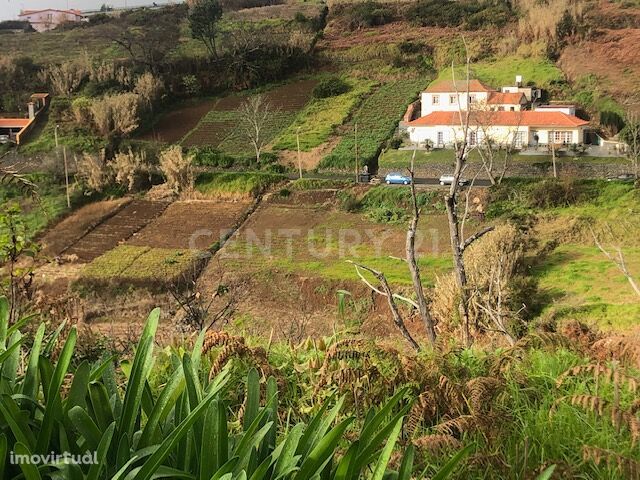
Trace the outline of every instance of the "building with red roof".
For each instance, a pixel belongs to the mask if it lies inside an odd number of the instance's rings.
[[[18,17],[21,20],[30,22],[29,23],[36,31],[41,32],[52,30],[64,23],[85,21],[86,19],[81,11],[72,9],[68,10],[52,9],[44,9],[40,10],[22,10]]]

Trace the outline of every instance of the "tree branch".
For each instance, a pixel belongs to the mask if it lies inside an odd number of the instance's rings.
[[[486,234],[494,230],[496,228],[493,226],[488,226],[483,229],[468,237],[460,247],[463,252],[473,243],[480,238]]]

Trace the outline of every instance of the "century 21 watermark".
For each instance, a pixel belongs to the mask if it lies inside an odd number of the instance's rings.
[[[12,451],[11,450],[9,457],[10,464],[19,465],[23,464],[40,465],[68,464],[83,465],[91,465],[98,464],[97,452],[86,452],[83,454],[73,454],[69,452],[58,453],[52,452],[45,454],[18,454]]]

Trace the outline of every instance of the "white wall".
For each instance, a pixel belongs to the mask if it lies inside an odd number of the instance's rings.
[[[460,141],[463,139],[463,128],[460,126],[416,126],[418,127],[408,127],[409,137],[412,142],[422,144],[426,141],[430,141],[432,145],[438,147],[447,146],[451,146],[456,138]],[[468,129],[475,134],[477,142],[482,142],[486,136],[490,137],[495,143],[502,144],[511,144],[517,132],[521,132],[522,141],[526,146],[530,141],[529,128],[525,126],[516,127],[494,126],[482,128],[472,126]],[[442,132],[442,145],[438,141],[438,132]]]
[[[421,96],[421,116],[425,116],[436,111],[457,111],[461,108],[464,112],[469,108],[469,103],[465,92],[453,92],[439,93],[423,92]],[[470,96],[479,104],[485,104],[488,99],[488,92],[470,92]],[[439,98],[439,104],[433,104],[433,98],[434,96]],[[456,100],[455,104],[450,103],[450,97],[453,96]]]
[[[31,14],[20,16],[19,19],[29,21],[34,29],[39,32],[50,30],[65,22],[71,22],[80,21],[81,17],[71,13],[62,12],[58,11],[47,10],[38,12]]]

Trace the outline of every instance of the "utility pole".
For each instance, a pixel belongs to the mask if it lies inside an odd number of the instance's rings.
[[[551,137],[551,146],[552,156],[553,174],[554,178],[557,178],[556,156],[555,153],[555,132],[550,130],[549,134]]]
[[[59,126],[60,125],[56,124],[54,130],[55,144],[56,150],[59,146],[58,139],[58,130]]]
[[[300,142],[299,137],[300,127],[298,127],[296,131],[297,151],[297,155],[299,171],[299,178],[302,179],[303,177],[302,166],[301,157],[300,146]]]
[[[357,184],[359,180],[359,169],[358,148],[358,124],[356,120],[355,125],[354,135],[355,137],[355,178]]]
[[[65,180],[66,192],[67,208],[71,208],[70,198],[69,183],[68,167],[66,149],[66,145],[63,149],[64,168]]]

